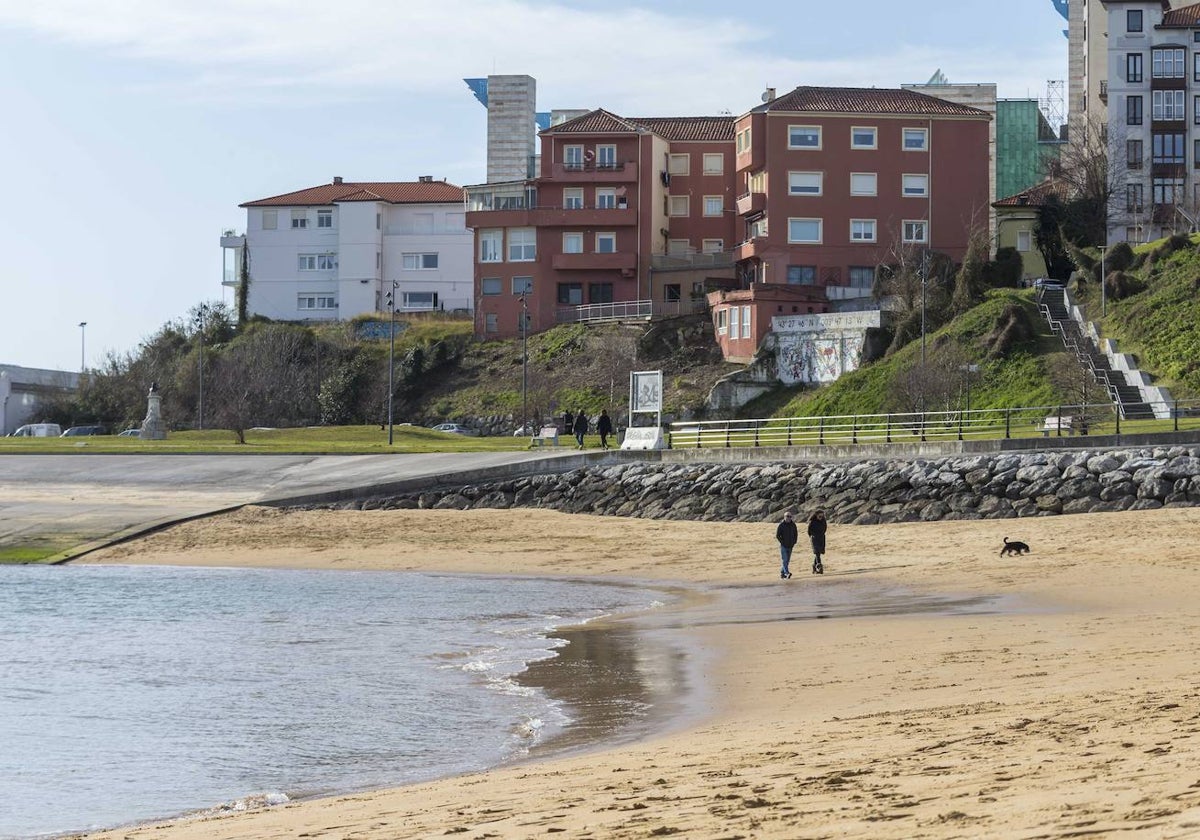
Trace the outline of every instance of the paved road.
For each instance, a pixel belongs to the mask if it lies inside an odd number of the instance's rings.
[[[252,503],[354,490],[483,469],[533,467],[545,459],[577,459],[581,455],[569,451],[340,456],[314,455],[0,455],[0,547],[49,547],[58,551],[85,548],[159,524]]]

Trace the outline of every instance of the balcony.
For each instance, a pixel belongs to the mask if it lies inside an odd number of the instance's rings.
[[[588,183],[632,183],[638,181],[637,162],[619,162],[611,164],[602,164],[590,163],[576,164],[556,163],[552,164],[549,180]]]
[[[765,213],[766,198],[765,193],[759,192],[751,192],[739,196],[736,200],[736,212],[740,215],[744,216]]]
[[[220,237],[220,247],[224,249],[235,249],[244,247],[246,243],[246,237],[243,235],[237,235],[227,232]]]
[[[651,256],[651,268],[657,271],[712,269],[729,268],[734,264],[734,258],[732,250],[706,253],[700,252],[692,252],[681,254],[656,254]]]
[[[637,225],[636,211],[627,206],[601,208],[578,208],[538,207],[530,215],[532,225],[549,227],[574,227],[611,228]]]
[[[733,248],[734,259],[738,261],[758,257],[766,250],[767,244],[767,239],[765,235],[749,238]]]
[[[1101,80],[1099,87],[1099,99],[1107,105],[1108,100],[1108,80]]]
[[[557,270],[631,270],[637,267],[637,254],[630,252],[618,253],[575,253],[553,254],[552,259],[552,269]]]

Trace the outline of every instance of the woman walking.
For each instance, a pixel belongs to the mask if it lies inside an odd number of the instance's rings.
[[[817,510],[810,518],[808,523],[807,532],[811,542],[814,556],[812,566],[812,574],[823,574],[822,554],[825,554],[827,523],[823,510]]]

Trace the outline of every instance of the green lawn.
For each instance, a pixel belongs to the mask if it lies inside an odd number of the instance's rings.
[[[388,431],[376,425],[251,430],[246,432],[246,444],[239,444],[233,432],[226,430],[170,432],[166,440],[154,441],[108,436],[65,438],[0,438],[0,454],[33,453],[177,453],[282,454],[355,454],[499,451],[515,451],[525,449],[530,441],[523,437],[501,436],[480,438],[437,432],[416,426],[394,426],[393,446],[388,446]]]

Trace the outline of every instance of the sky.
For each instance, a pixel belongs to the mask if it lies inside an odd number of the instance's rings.
[[[953,83],[995,82],[1001,98],[1043,97],[1047,81],[1067,78],[1066,24],[1048,0],[850,0],[759,0],[755,4],[690,0],[336,0],[0,0],[0,160],[7,197],[0,205],[0,363],[68,370],[100,367],[110,355],[135,354],[140,343],[202,301],[233,300],[221,282],[220,233],[246,227],[240,203],[330,182],[337,175],[349,181],[407,181],[426,174],[464,186],[486,181],[486,112],[461,80],[493,74],[529,74],[537,79],[538,109],[602,107],[627,116],[740,114],[757,105],[767,86],[784,93],[799,85],[894,87],[927,81],[938,68]]]

